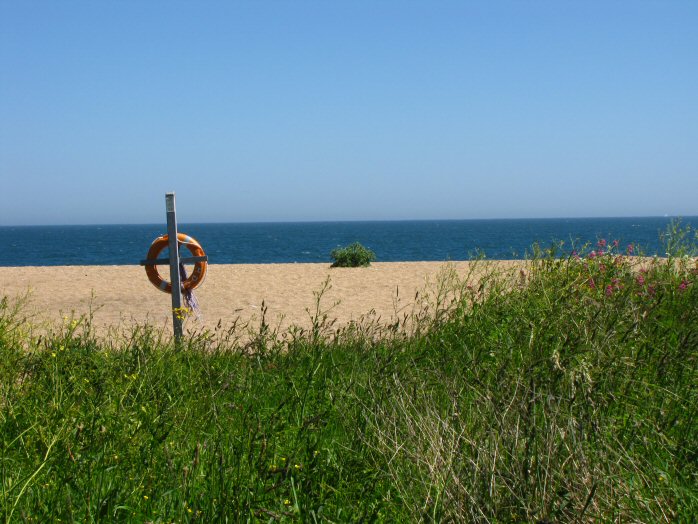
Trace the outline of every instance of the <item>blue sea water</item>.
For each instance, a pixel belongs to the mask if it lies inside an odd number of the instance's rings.
[[[572,244],[596,243],[598,239],[618,240],[622,248],[630,243],[641,246],[646,254],[662,254],[659,239],[660,232],[664,232],[672,219],[664,217],[645,217],[641,218],[591,218],[402,221],[276,223],[181,224],[178,229],[197,238],[205,250],[211,263],[276,263],[331,262],[330,253],[334,248],[358,241],[375,252],[378,261],[438,261],[471,259],[479,252],[491,259],[523,258],[535,242],[546,248],[554,241],[565,241],[565,245],[571,252]],[[0,226],[0,266],[109,265],[137,264],[145,257],[151,242],[166,231],[165,223],[158,225],[19,226]],[[681,219],[684,225],[698,226],[698,216]]]

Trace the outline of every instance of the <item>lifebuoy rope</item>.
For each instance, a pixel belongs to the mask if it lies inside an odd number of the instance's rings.
[[[182,295],[185,305],[195,316],[197,320],[201,320],[201,313],[198,301],[192,289],[182,288]],[[186,281],[188,277],[186,269],[183,263],[179,263],[180,278],[182,282]]]

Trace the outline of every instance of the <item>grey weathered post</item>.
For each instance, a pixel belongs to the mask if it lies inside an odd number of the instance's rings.
[[[175,339],[178,345],[183,334],[183,321],[184,311],[182,307],[182,282],[180,274],[180,264],[190,264],[207,263],[208,257],[204,255],[180,257],[176,217],[175,200],[175,192],[166,193],[166,209],[169,258],[152,258],[141,260],[140,264],[146,267],[146,271],[154,284],[163,292],[166,288],[167,281],[163,281],[155,269],[156,280],[148,270],[149,266],[169,264],[170,268],[170,275],[173,324]],[[162,246],[158,244],[158,254],[163,250]],[[156,241],[160,241],[161,237],[157,237]],[[193,242],[190,238],[187,242]]]
[[[167,228],[169,251],[170,279],[172,290],[172,304],[173,326],[176,341],[179,341],[183,334],[182,319],[182,303],[181,286],[179,265],[180,261],[177,236],[177,228],[175,204],[175,192],[166,193],[166,204]]]

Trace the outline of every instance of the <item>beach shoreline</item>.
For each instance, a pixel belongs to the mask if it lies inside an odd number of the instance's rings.
[[[205,281],[195,292],[201,311],[200,319],[188,318],[185,328],[193,330],[213,328],[218,325],[227,326],[235,322],[253,325],[260,324],[264,308],[265,323],[283,330],[292,325],[308,327],[317,308],[320,293],[320,310],[341,326],[368,316],[387,322],[413,310],[417,299],[431,293],[444,270],[450,271],[462,278],[467,277],[480,262],[456,261],[452,262],[378,262],[363,268],[332,268],[326,263],[264,264],[210,264]],[[41,266],[7,267],[0,273],[0,297],[6,296],[11,300],[26,296],[23,312],[36,325],[52,325],[83,316],[91,316],[92,326],[99,333],[115,327],[124,328],[144,323],[169,329],[171,318],[171,296],[158,290],[148,281],[143,267],[135,265],[118,266]],[[514,267],[522,261],[486,262],[502,269]]]

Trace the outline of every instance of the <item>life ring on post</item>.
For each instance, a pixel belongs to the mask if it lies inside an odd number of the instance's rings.
[[[181,283],[184,290],[189,291],[193,290],[201,284],[205,277],[207,269],[207,261],[195,262],[194,271]],[[172,293],[172,287],[171,283],[161,277],[155,265],[146,265],[145,270],[149,281],[156,287],[162,291],[168,293]],[[205,252],[199,243],[192,237],[182,233],[177,233],[178,244],[186,246],[193,256],[197,257],[201,256],[205,256]],[[147,260],[153,260],[157,259],[161,252],[167,248],[169,244],[169,236],[165,234],[155,239],[151,245],[147,255]]]

